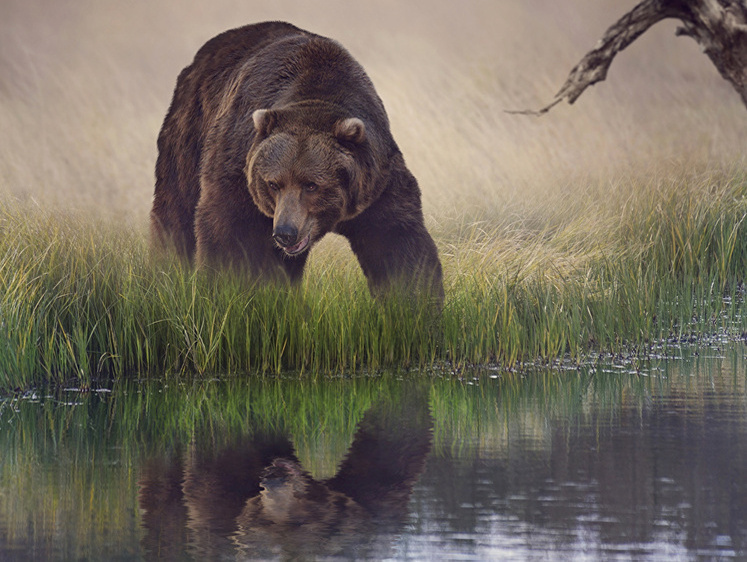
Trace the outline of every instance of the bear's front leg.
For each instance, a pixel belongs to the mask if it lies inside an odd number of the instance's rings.
[[[444,299],[442,269],[436,245],[425,226],[420,197],[420,191],[415,179],[405,166],[401,156],[396,156],[392,161],[387,177],[383,180],[386,186],[375,201],[364,211],[354,219],[338,224],[337,232],[347,237],[367,279],[369,289],[375,298],[394,291],[402,291],[435,302],[440,309]]]
[[[436,246],[423,224],[416,220],[408,223],[393,223],[389,221],[380,221],[368,222],[346,232],[340,232],[348,237],[352,248],[367,279],[370,292],[377,299],[389,293],[399,291],[436,301],[439,307],[443,304],[444,296],[442,270]]]
[[[278,282],[297,281],[301,276],[307,255],[292,258],[294,263],[287,263],[291,258],[285,258],[282,251],[276,246],[272,238],[272,219],[265,216],[254,206],[247,194],[247,201],[238,201],[227,197],[216,200],[203,196],[198,204],[195,217],[196,251],[196,267],[231,271],[241,276],[247,276],[254,280]]]

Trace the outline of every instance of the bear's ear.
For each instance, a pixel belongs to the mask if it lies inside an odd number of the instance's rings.
[[[362,144],[366,138],[366,134],[365,125],[361,119],[353,117],[340,120],[335,124],[334,134],[337,139],[342,142],[351,143],[358,145]]]
[[[254,127],[258,137],[264,137],[268,136],[276,124],[277,122],[277,115],[275,111],[267,109],[258,109],[253,112],[252,116]]]

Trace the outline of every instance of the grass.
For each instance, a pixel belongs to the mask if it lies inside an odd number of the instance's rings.
[[[559,106],[541,120],[506,114],[503,110],[539,107],[550,99],[570,68],[627,8],[581,0],[534,4],[518,0],[461,7],[441,0],[425,11],[416,2],[380,10],[363,3],[340,8],[334,1],[307,4],[286,0],[270,4],[217,0],[207,12],[194,1],[181,6],[105,2],[75,7],[12,1],[0,23],[1,125],[0,195],[0,391],[75,378],[83,386],[96,376],[134,377],[152,375],[299,371],[303,374],[369,372],[390,367],[497,363],[502,366],[608,350],[641,349],[654,340],[727,327],[741,333],[741,286],[745,269],[745,107],[691,40],[675,40],[672,27],[657,25],[615,61],[607,80],[570,107]],[[392,131],[422,189],[426,215],[444,261],[447,301],[438,323],[404,303],[372,303],[358,267],[345,244],[333,238],[315,249],[304,284],[294,290],[251,286],[228,279],[210,280],[167,264],[151,263],[143,224],[151,204],[156,138],[178,74],[205,40],[230,27],[265,19],[282,19],[340,40],[367,69],[390,115]]]
[[[81,385],[100,375],[120,377],[190,373],[299,372],[308,374],[366,372],[389,367],[482,364],[493,362],[509,367],[523,361],[550,360],[567,354],[578,359],[587,353],[642,348],[656,340],[728,328],[741,333],[741,286],[747,266],[747,177],[739,170],[624,181],[613,190],[598,185],[587,188],[582,199],[545,211],[542,220],[466,224],[435,229],[444,262],[447,300],[441,317],[436,320],[408,301],[374,302],[368,295],[365,283],[351,254],[332,245],[319,249],[303,282],[298,288],[257,286],[226,277],[210,279],[172,264],[154,263],[149,257],[147,237],[137,228],[126,229],[7,202],[0,209],[0,387],[6,390],[50,381],[60,383],[75,377]]]

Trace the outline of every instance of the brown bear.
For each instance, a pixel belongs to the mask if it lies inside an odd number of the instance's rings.
[[[206,43],[179,76],[171,105],[159,134],[155,192],[150,221],[155,248],[174,251],[186,261],[202,266],[231,269],[255,278],[300,280],[310,248],[329,231],[347,237],[375,296],[396,286],[419,290],[430,296],[443,300],[442,271],[436,247],[424,224],[419,188],[391,134],[386,111],[365,71],[339,43],[282,22],[265,22],[224,32]]]

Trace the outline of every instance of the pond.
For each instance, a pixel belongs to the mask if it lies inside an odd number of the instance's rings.
[[[109,389],[37,391],[0,400],[0,560],[132,560],[515,559],[638,560],[740,558],[747,557],[747,368],[744,345],[717,342],[697,349],[671,347],[659,357],[641,361],[601,360],[593,365],[518,372],[405,373],[346,377],[225,377],[195,381],[174,379],[120,383]]]

